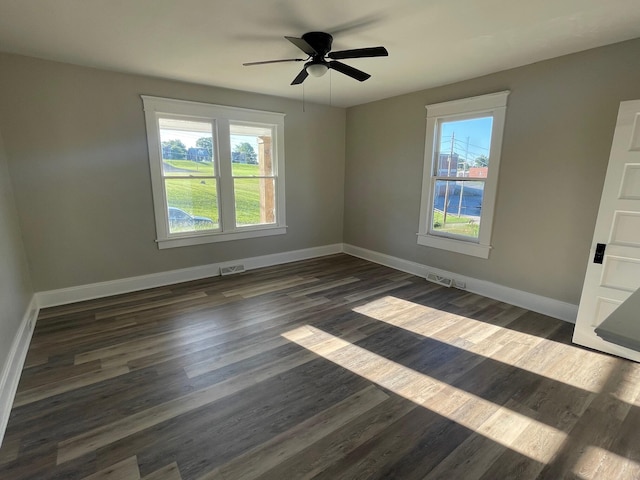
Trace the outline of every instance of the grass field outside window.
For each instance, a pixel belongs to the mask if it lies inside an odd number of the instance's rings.
[[[183,179],[165,179],[168,206],[180,208],[191,215],[207,217],[213,220],[215,224],[219,223],[217,197],[211,187],[211,183],[216,181],[212,179],[202,180],[195,178]],[[250,225],[260,223],[260,194],[258,182],[237,182],[234,191],[236,200],[238,224]],[[162,160],[166,163],[176,168],[209,175],[213,175],[213,166],[211,162],[198,162],[187,160]],[[237,175],[246,176],[259,176],[259,165],[239,164],[234,164],[234,171]]]

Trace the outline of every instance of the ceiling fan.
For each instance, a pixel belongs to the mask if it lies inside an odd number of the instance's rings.
[[[291,85],[301,84],[309,75],[319,77],[324,75],[330,68],[361,82],[368,79],[371,75],[337,60],[356,58],[388,56],[388,51],[383,47],[371,47],[331,52],[333,38],[330,34],[322,32],[307,32],[301,38],[286,36],[284,37],[309,56],[305,59],[297,58],[291,59],[273,60],[244,63],[243,66],[248,66],[287,62],[306,62],[303,69],[292,81]]]

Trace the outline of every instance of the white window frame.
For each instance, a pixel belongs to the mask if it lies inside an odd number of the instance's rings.
[[[490,94],[434,104],[427,105],[427,119],[419,230],[416,243],[425,246],[437,248],[487,259],[491,248],[491,237],[503,135],[509,90]],[[472,119],[489,116],[493,117],[488,173],[485,182],[478,239],[474,238],[442,232],[437,232],[432,228],[433,220],[434,191],[438,161],[438,145],[441,123],[447,121]]]
[[[160,249],[284,234],[286,233],[285,205],[284,145],[284,113],[270,112],[142,95],[146,125],[157,237],[156,241]],[[217,186],[219,217],[219,228],[215,230],[170,233],[169,226],[166,194],[162,171],[162,151],[159,124],[159,118],[180,118],[186,120],[211,122],[213,126],[215,172],[217,179]],[[275,189],[276,223],[263,225],[235,226],[235,203],[231,162],[230,123],[253,125],[272,127],[272,148]]]

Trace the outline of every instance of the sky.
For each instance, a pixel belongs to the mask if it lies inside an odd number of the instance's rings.
[[[463,158],[467,158],[473,160],[482,154],[489,157],[492,122],[492,117],[485,117],[473,119],[443,122],[441,125],[441,140],[440,153],[449,153],[451,150],[451,138],[454,133],[454,152],[459,154]]]
[[[489,152],[492,123],[492,117],[484,117],[465,120],[443,122],[441,126],[441,142],[440,149],[441,153],[447,153],[451,151],[451,138],[454,133],[454,152],[471,161],[481,155],[489,156]],[[180,130],[161,129],[162,140],[180,139],[187,148],[194,147],[197,139],[207,135],[201,132]],[[230,135],[232,152],[237,145],[243,142],[249,142],[257,153],[258,147],[256,135]]]

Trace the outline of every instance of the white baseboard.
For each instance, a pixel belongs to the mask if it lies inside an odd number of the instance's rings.
[[[465,276],[348,244],[333,244],[324,246],[229,261],[176,270],[54,290],[40,292],[36,294],[38,305],[43,308],[99,298],[205,278],[219,275],[221,267],[242,263],[247,270],[287,263],[334,254],[341,252],[422,277],[426,277],[429,272],[464,282],[468,291],[534,311],[573,323],[577,316],[577,305],[564,302],[504,286],[487,281]]]
[[[0,379],[0,446],[2,443],[20,378],[37,318],[39,310],[37,302],[37,298],[34,294],[31,300],[21,322],[20,326],[13,340],[6,363],[2,367]]]
[[[281,264],[334,254],[342,252],[342,244],[328,245],[262,256],[252,257],[164,272],[78,286],[41,292],[36,294],[40,308],[50,307],[126,293],[210,277],[219,276],[221,267],[237,264],[244,264],[246,270]]]
[[[344,253],[425,278],[430,273],[460,281],[466,284],[465,290],[484,296],[563,320],[574,324],[577,317],[578,306],[573,304],[515,289],[487,281],[461,275],[366,249],[347,244],[343,244]]]

